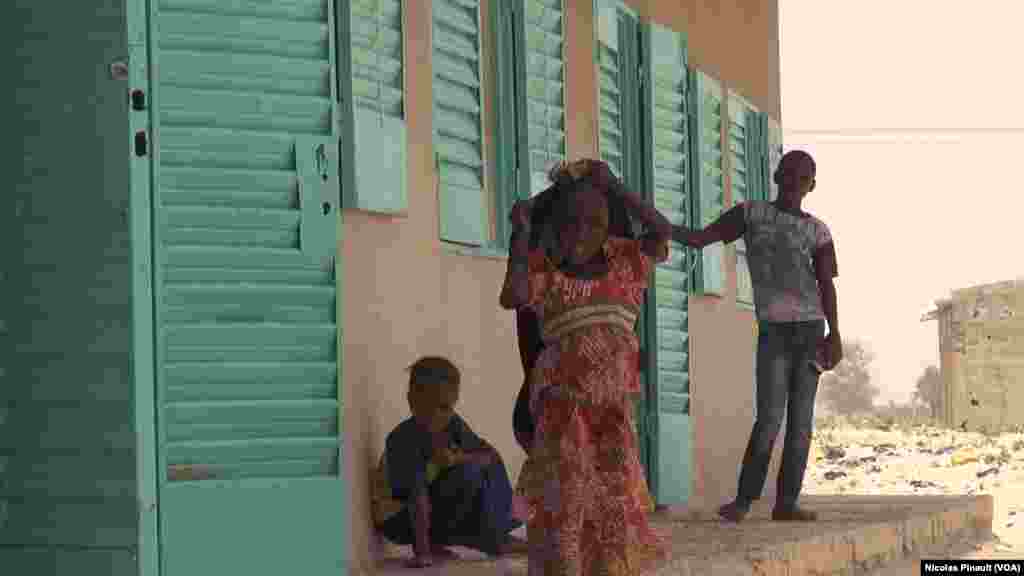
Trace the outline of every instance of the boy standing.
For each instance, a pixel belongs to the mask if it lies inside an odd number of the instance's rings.
[[[388,539],[400,545],[413,545],[413,567],[430,567],[434,556],[452,556],[446,546],[465,546],[493,555],[514,551],[518,543],[509,534],[522,523],[512,518],[512,487],[503,462],[495,449],[477,435],[455,411],[460,389],[460,371],[450,360],[439,357],[424,357],[410,367],[408,400],[412,416],[397,426],[387,437],[384,454],[376,473],[374,491],[374,514],[378,530]]]
[[[729,243],[741,237],[745,240],[758,322],[756,419],[744,457],[736,499],[718,509],[722,519],[740,523],[761,493],[766,480],[774,442],[785,415],[787,424],[782,462],[777,482],[777,499],[771,518],[780,521],[814,521],[817,514],[797,506],[807,462],[813,423],[813,408],[821,369],[831,369],[842,359],[842,343],[838,325],[834,278],[838,276],[835,248],[827,225],[801,209],[802,199],[815,188],[816,165],[811,156],[804,151],[790,151],[783,156],[773,176],[780,192],[775,202],[751,201],[731,208],[704,230],[674,229],[674,240],[698,249],[718,241]],[[825,320],[830,330],[824,338]]]

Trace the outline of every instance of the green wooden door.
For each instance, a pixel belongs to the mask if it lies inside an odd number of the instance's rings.
[[[649,463],[652,488],[659,506],[685,503],[689,498],[692,480],[692,454],[689,383],[688,293],[692,281],[690,274],[695,253],[681,245],[673,245],[669,260],[656,268],[645,311],[649,373],[646,423],[648,427]],[[687,60],[687,51],[684,35],[653,23],[644,26],[642,59],[644,72],[642,110],[644,142],[644,189],[650,191],[656,208],[675,224],[689,226],[691,221],[691,204]]]
[[[304,574],[336,576],[346,571],[347,530],[346,487],[341,474],[337,249],[340,222],[335,21],[334,0],[267,2],[260,0],[165,0],[149,2],[154,177],[153,209],[158,477],[161,564],[163,576]]]
[[[5,104],[0,109],[0,123],[8,144],[0,206],[0,244],[4,253],[0,267],[0,558],[0,574],[7,576],[136,576],[139,572],[140,527],[145,521],[136,482],[139,453],[133,421],[132,354],[133,202],[129,195],[129,83],[124,74],[129,45],[124,29],[131,8],[120,0],[98,0],[57,5],[40,2],[4,2],[0,11],[4,32],[0,39],[0,69],[7,71]]]

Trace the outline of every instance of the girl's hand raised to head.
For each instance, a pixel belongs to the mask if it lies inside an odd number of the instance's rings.
[[[609,198],[620,195],[624,192],[620,179],[612,172],[610,167],[606,162],[597,160],[589,160],[587,175],[596,188],[604,190]]]
[[[593,169],[595,162],[590,159],[583,159],[572,162],[564,163],[564,168],[571,178],[575,179],[579,179],[589,175]]]

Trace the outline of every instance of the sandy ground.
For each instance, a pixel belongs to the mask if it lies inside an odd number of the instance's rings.
[[[990,494],[994,499],[993,541],[979,546],[956,545],[945,550],[933,552],[930,557],[961,558],[1024,558],[1024,434],[1012,433],[993,436],[923,427],[895,430],[821,426],[817,429],[803,492],[810,494]],[[886,568],[878,576],[919,574],[918,560],[913,560]]]

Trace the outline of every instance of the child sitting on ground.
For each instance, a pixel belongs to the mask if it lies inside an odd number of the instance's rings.
[[[375,475],[374,498],[374,515],[377,528],[385,538],[399,545],[412,545],[414,554],[411,567],[428,567],[435,556],[447,558],[452,556],[447,546],[462,546],[475,549],[493,556],[521,550],[526,545],[509,534],[522,524],[512,516],[513,490],[503,462],[495,449],[474,433],[467,423],[454,411],[460,392],[460,371],[446,358],[426,357],[415,362],[409,369],[410,377],[407,397],[412,415],[396,427],[387,437],[384,454]]]

